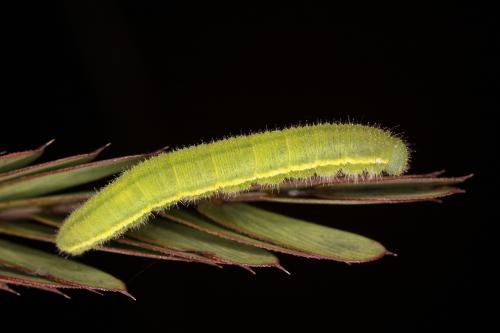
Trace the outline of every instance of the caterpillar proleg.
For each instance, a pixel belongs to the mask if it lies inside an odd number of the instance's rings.
[[[354,177],[364,174],[374,176],[384,173],[391,175],[399,175],[405,172],[408,166],[409,150],[401,139],[387,131],[378,128],[354,124],[336,124],[324,123],[263,132],[255,134],[233,137],[206,144],[202,144],[154,156],[129,169],[95,195],[66,219],[57,236],[57,246],[63,252],[75,255],[80,254],[122,233],[143,221],[153,212],[165,209],[180,202],[205,198],[220,192],[236,192],[246,190],[253,184],[278,184],[288,178],[308,178],[315,175],[329,177],[342,173]]]

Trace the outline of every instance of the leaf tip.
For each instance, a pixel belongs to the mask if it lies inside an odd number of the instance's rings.
[[[50,140],[46,143],[39,147],[38,150],[43,150],[52,144],[55,140],[56,139],[52,139]]]
[[[132,300],[134,301],[138,300],[135,297],[126,290],[120,290],[117,292],[121,293],[121,294],[126,296]]]
[[[1,282],[0,283],[0,290],[2,290],[13,294],[17,296],[21,296],[21,294],[8,286],[8,285]]]
[[[282,266],[278,264],[276,266],[274,266],[288,275],[291,275],[291,273],[286,269]]]
[[[385,253],[385,255],[390,256],[397,257],[398,255],[399,254],[386,250]]]
[[[111,146],[111,144],[113,143],[109,142],[103,146],[99,148],[94,151],[94,154],[98,155],[99,154],[104,150],[110,146]]]
[[[165,146],[151,153],[151,155],[156,155],[162,153],[166,151],[170,148],[169,146]]]

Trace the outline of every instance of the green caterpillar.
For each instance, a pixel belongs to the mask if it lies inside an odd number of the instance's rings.
[[[139,164],[127,171],[95,195],[66,219],[57,236],[57,246],[62,252],[77,255],[123,233],[131,227],[144,221],[152,212],[167,208],[180,202],[207,197],[221,192],[226,193],[237,192],[247,189],[253,184],[278,184],[288,178],[307,178],[315,175],[327,177],[335,176],[340,172],[348,176],[357,176],[364,174],[375,176],[384,172],[390,175],[399,175],[407,171],[409,150],[402,140],[388,132],[377,128],[353,124],[324,124],[301,126],[249,135],[234,137],[158,155]]]

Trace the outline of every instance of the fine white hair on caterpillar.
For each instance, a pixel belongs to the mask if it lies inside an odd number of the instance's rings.
[[[313,177],[335,177],[342,174],[354,180],[379,176],[383,173],[391,175],[400,175],[408,169],[409,149],[400,137],[380,128],[350,123],[320,123],[227,138],[160,154],[143,161],[125,172],[91,198],[67,218],[58,233],[56,243],[61,252],[77,255],[120,235],[130,228],[141,224],[153,212],[168,208],[182,202],[190,202],[220,194],[233,195],[238,192],[247,190],[256,184],[275,188],[286,179],[309,179]]]

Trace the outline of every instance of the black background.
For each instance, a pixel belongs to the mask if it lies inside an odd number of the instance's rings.
[[[257,6],[253,2],[221,5],[166,1],[155,3],[127,1],[53,2],[16,9],[4,43],[4,69],[4,106],[1,112],[1,150],[14,151],[33,147],[56,137],[44,160],[89,151],[110,141],[114,144],[103,154],[102,158],[156,150],[164,146],[178,147],[229,135],[313,121],[354,121],[379,124],[403,134],[414,150],[410,172],[417,173],[446,169],[449,175],[476,174],[465,186],[468,193],[448,198],[441,204],[430,203],[361,207],[292,207],[278,204],[265,207],[316,222],[360,233],[380,241],[399,255],[359,266],[279,255],[290,276],[276,270],[258,269],[256,277],[238,268],[218,269],[202,265],[160,262],[93,252],[81,259],[124,279],[137,302],[115,294],[98,295],[71,291],[72,301],[34,290],[22,289],[22,297],[0,294],[2,321],[73,330],[80,327],[161,330],[201,325],[210,328],[237,330],[250,327],[263,330],[271,326],[287,329],[306,323],[310,330],[365,329],[391,331],[420,331],[435,328],[485,328],[494,322],[496,246],[492,226],[499,219],[494,210],[497,199],[493,191],[498,184],[498,137],[494,116],[499,111],[495,86],[498,76],[498,41],[495,11],[475,5],[424,5],[323,6],[310,4]]]

